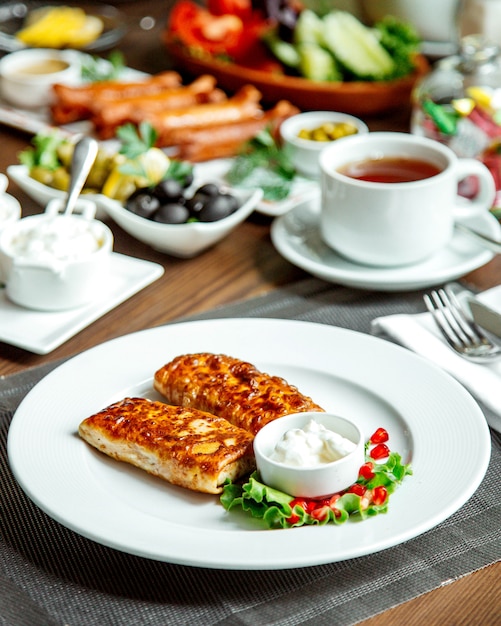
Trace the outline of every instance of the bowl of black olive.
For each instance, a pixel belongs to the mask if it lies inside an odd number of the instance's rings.
[[[154,186],[136,189],[132,195],[123,204],[108,198],[101,198],[104,208],[114,221],[128,233],[139,240],[157,250],[181,258],[189,258],[195,256],[215,244],[226,236],[251,214],[262,197],[262,190],[243,190],[230,187],[221,183],[194,180],[182,181],[167,178]]]

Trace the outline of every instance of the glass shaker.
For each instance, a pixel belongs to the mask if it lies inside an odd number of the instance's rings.
[[[418,135],[429,137],[447,145],[460,157],[478,158],[488,167],[492,174],[498,191],[495,206],[501,208],[501,59],[499,47],[482,35],[468,35],[461,38],[459,54],[439,61],[431,72],[416,85],[412,95],[411,132]],[[461,192],[467,195],[475,195],[475,181],[471,180],[464,182]]]

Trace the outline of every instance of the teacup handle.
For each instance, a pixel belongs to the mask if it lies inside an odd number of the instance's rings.
[[[477,195],[471,200],[464,198],[458,196],[456,204],[453,211],[455,219],[466,218],[477,215],[491,208],[495,198],[496,190],[494,180],[491,173],[485,165],[476,159],[463,158],[458,160],[456,166],[456,171],[457,183],[469,176],[473,176],[477,177],[479,184],[479,189]]]

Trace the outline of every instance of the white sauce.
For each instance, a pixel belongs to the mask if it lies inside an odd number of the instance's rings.
[[[313,466],[336,461],[351,453],[356,447],[355,443],[335,432],[327,429],[312,418],[303,429],[292,429],[285,432],[270,456],[271,460],[294,466]]]
[[[11,254],[27,259],[39,261],[68,261],[78,259],[89,255],[95,252],[101,247],[102,243],[92,224],[84,220],[61,216],[54,219],[41,220],[37,225],[30,228],[20,228],[9,244]]]

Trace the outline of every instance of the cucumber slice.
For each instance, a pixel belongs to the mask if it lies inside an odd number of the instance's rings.
[[[289,67],[294,68],[298,67],[300,60],[299,53],[294,45],[279,38],[275,30],[271,30],[263,35],[263,40],[266,44],[272,53],[280,62]]]
[[[324,25],[322,19],[310,9],[304,9],[300,14],[294,29],[293,40],[296,45],[305,44],[323,44],[323,39]]]
[[[323,17],[324,29],[324,38],[325,44],[339,62],[357,77],[363,79],[381,79],[391,74],[395,67],[394,61],[388,52],[381,46],[375,33],[369,28],[365,26],[353,15],[344,11],[334,11]]]
[[[304,43],[297,47],[300,59],[298,69],[302,76],[314,81],[330,81],[343,80],[334,58],[327,50],[313,43]]]

